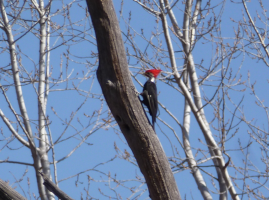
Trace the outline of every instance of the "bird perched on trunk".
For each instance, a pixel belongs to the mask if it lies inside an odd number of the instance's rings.
[[[148,108],[149,112],[152,117],[152,126],[155,131],[154,124],[156,121],[156,117],[158,109],[157,91],[157,87],[156,86],[155,81],[157,77],[162,70],[152,69],[150,70],[145,71],[144,75],[148,77],[148,79],[146,83],[144,85],[143,92],[139,95],[143,96],[143,100],[142,103]]]

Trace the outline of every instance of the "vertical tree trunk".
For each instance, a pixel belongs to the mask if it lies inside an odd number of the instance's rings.
[[[42,179],[38,172],[38,171],[41,167],[40,159],[38,150],[37,149],[34,141],[31,127],[30,122],[27,111],[21,86],[21,84],[19,74],[19,68],[17,63],[16,54],[16,48],[12,32],[12,28],[11,28],[3,2],[3,0],[0,0],[0,5],[1,13],[4,23],[4,29],[8,39],[10,55],[11,64],[15,86],[16,93],[18,104],[20,109],[21,115],[23,119],[24,129],[23,129],[29,141],[31,153],[33,158],[37,181],[39,193],[42,200],[46,199],[45,191],[45,187],[42,183]]]
[[[87,0],[87,3],[94,27],[97,40],[99,56],[99,66],[97,72],[97,77],[108,105],[128,143],[146,180],[149,190],[151,199],[169,199],[176,200],[181,199],[174,177],[167,159],[162,147],[156,135],[148,121],[141,104],[133,89],[133,85],[128,67],[126,56],[120,30],[112,1],[110,0]]]

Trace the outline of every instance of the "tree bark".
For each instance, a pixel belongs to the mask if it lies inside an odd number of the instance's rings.
[[[149,123],[142,106],[135,92],[128,67],[125,51],[118,23],[113,4],[111,0],[87,0],[88,7],[92,20],[96,35],[99,55],[99,66],[97,72],[98,80],[107,103],[113,115],[119,126],[129,145],[146,180],[151,199],[170,199],[174,200],[181,199],[175,180],[168,161],[160,142],[152,127]]]
[[[21,195],[15,190],[11,187],[5,182],[1,179],[0,180],[0,199],[3,200],[26,200],[26,198],[25,198]]]
[[[43,177],[44,181],[43,186],[44,184],[47,189],[48,190],[54,194],[61,200],[74,200],[65,193],[61,190],[60,189],[57,185],[52,182],[48,176],[47,177],[45,173],[40,172],[40,175]]]

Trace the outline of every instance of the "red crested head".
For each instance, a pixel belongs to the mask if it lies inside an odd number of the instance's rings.
[[[152,77],[156,78],[157,78],[157,77],[162,70],[156,69],[151,69],[146,71],[145,72],[145,76],[150,77],[154,76]]]

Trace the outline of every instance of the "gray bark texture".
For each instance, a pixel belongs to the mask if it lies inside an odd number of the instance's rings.
[[[9,184],[0,179],[0,199],[3,200],[26,200],[26,198],[25,198],[18,193],[18,192],[8,185]]]
[[[128,143],[136,159],[140,169],[144,176],[148,187],[151,199],[166,199],[177,200],[181,199],[176,183],[167,158],[158,138],[148,120],[144,112],[142,105],[133,89],[134,87],[131,79],[124,47],[118,22],[114,9],[113,4],[111,0],[86,0],[96,34],[99,56],[99,66],[97,72],[98,80],[107,103],[113,115]]]
[[[41,176],[43,177],[44,181],[43,186],[44,184],[47,189],[48,190],[54,194],[61,200],[74,200],[65,193],[57,187],[57,185],[52,182],[49,177],[44,174],[45,173],[40,172]]]

